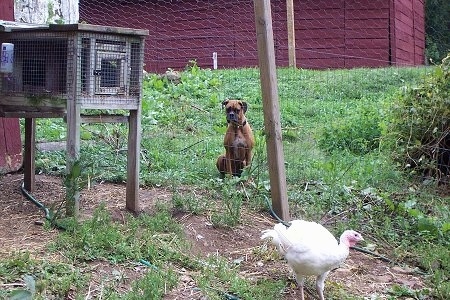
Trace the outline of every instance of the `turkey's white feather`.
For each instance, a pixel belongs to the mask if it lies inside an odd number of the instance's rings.
[[[312,275],[317,275],[317,287],[320,298],[323,299],[323,285],[326,277],[330,270],[338,267],[348,256],[350,246],[363,239],[360,234],[354,231],[350,230],[345,231],[341,236],[339,244],[333,235],[324,227],[318,223],[301,220],[294,220],[288,228],[280,223],[275,225],[273,229],[263,230],[261,239],[271,238],[272,242],[277,248],[280,254],[284,256],[288,264],[295,273],[300,286],[302,287],[305,276]]]

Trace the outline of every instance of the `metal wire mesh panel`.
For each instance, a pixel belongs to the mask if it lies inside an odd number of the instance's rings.
[[[137,109],[140,104],[140,94],[142,77],[144,42],[145,31],[139,31],[130,29],[92,26],[82,24],[62,25],[36,26],[30,29],[28,25],[16,24],[9,24],[0,35],[0,42],[14,46],[13,67],[1,77],[2,105],[7,106],[13,111],[17,105],[23,110],[50,110],[56,113],[64,110],[67,101],[74,100],[83,108],[128,109]]]
[[[254,7],[253,1],[243,0],[224,1],[188,0],[133,0],[116,2],[104,0],[80,0],[80,21],[105,26],[127,26],[146,29],[150,32],[145,45],[144,69],[152,75],[157,74],[158,78],[169,78],[174,72],[164,73],[169,69],[186,72],[176,79],[175,87],[154,77],[148,82],[145,113],[144,117],[163,127],[150,126],[143,132],[154,140],[159,138],[166,143],[177,141],[181,144],[166,146],[171,151],[187,155],[186,168],[194,168],[199,165],[205,165],[204,169],[215,171],[215,159],[223,150],[223,133],[226,126],[220,106],[221,100],[240,98],[249,103],[248,119],[257,134],[264,130],[263,112],[259,81],[258,58]],[[282,125],[289,180],[302,177],[302,154],[315,147],[316,130],[312,121],[303,123],[297,119],[299,115],[308,120],[321,112],[340,110],[338,103],[347,102],[349,115],[352,110],[362,109],[364,101],[374,101],[380,96],[375,93],[383,79],[393,75],[396,71],[385,67],[396,67],[424,65],[424,0],[363,0],[349,1],[305,0],[293,1],[294,39],[297,70],[284,68],[289,65],[288,10],[285,0],[272,0],[271,7],[276,63],[278,70],[278,82]],[[218,91],[211,87],[204,96],[197,81],[191,80],[193,60],[196,67],[219,70],[207,75],[220,77],[221,85]],[[288,143],[290,136],[312,142],[295,149],[295,143]],[[151,142],[146,146],[149,153],[158,153],[157,143]],[[202,87],[217,79],[202,78]],[[351,88],[357,85],[366,87],[366,93]],[[175,127],[189,128],[189,132],[180,132]],[[185,94],[189,89],[197,89],[197,93]],[[350,141],[348,147],[355,147],[356,141]],[[206,105],[198,106],[197,102],[206,101]],[[177,139],[167,139],[168,131],[171,135]],[[176,110],[176,116],[171,115],[174,106]],[[375,68],[372,70],[359,70],[359,68]],[[169,94],[163,96],[157,92]],[[213,107],[207,105],[215,103]]]
[[[67,58],[73,48],[69,46],[66,34],[62,33],[49,33],[46,27],[41,29],[26,30],[22,32],[4,32],[0,33],[0,42],[10,44],[14,46],[14,54],[13,65],[10,73],[2,73],[0,92],[2,96],[0,102],[0,104],[9,107],[5,110],[33,110],[33,107],[39,107],[43,111],[52,111],[56,113],[64,110],[65,106],[65,97],[68,91],[66,83],[74,79],[70,77],[73,73],[67,71],[74,66]]]
[[[86,108],[95,108],[98,106],[102,106],[106,108],[118,108],[137,107],[140,97],[140,89],[142,77],[143,55],[143,41],[138,37],[126,37],[118,35],[107,35],[99,33],[83,33],[78,36],[76,41],[80,56],[79,65],[80,81],[76,88],[77,100]]]
[[[213,53],[217,53],[218,67],[241,67],[257,65],[257,57],[253,5],[251,1],[127,1],[118,2],[104,1],[88,1],[80,1],[80,20],[92,24],[119,26],[130,26],[148,29],[150,33],[146,41],[145,64],[145,69],[150,72],[161,72],[169,68],[182,69],[192,60],[196,60],[200,66],[207,66],[212,68],[214,63]]]
[[[257,66],[257,53],[253,1],[244,0],[226,1],[191,1],[187,0],[167,1],[154,1],[148,0],[115,2],[104,0],[80,0],[80,20],[92,24],[116,26],[130,26],[148,29],[151,37],[146,43],[145,69],[150,72],[162,72],[168,68],[183,69],[190,60],[196,60],[201,67],[213,67],[216,60],[218,68],[247,67]],[[382,0],[335,1],[319,0],[294,1],[295,50],[298,67],[321,69],[334,68],[375,67],[394,65],[415,65],[424,63],[425,34],[424,29],[424,2],[420,0],[398,0],[394,1]],[[288,66],[288,41],[286,0],[271,1],[277,66]]]

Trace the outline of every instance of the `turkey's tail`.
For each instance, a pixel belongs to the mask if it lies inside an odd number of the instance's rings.
[[[263,235],[262,233],[261,239],[265,239],[270,238],[272,239],[272,243],[277,247],[280,254],[284,255],[289,247],[292,245],[291,241],[288,239],[286,226],[280,223],[279,223],[274,226],[274,229],[270,229],[262,231]]]

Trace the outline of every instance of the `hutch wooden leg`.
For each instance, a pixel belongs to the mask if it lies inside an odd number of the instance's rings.
[[[25,130],[24,153],[24,188],[28,191],[33,192],[35,187],[35,131],[36,123],[35,118],[25,118]]]
[[[140,121],[141,115],[140,109],[136,110],[130,110],[128,125],[129,129],[128,134],[128,146],[127,169],[126,199],[126,208],[131,211],[136,213],[139,212],[139,169],[140,147],[140,137],[141,126]]]
[[[79,212],[79,203],[80,193],[79,188],[77,185],[77,179],[73,172],[73,165],[79,160],[80,146],[80,125],[81,121],[80,112],[80,105],[76,104],[74,99],[69,99],[67,106],[67,139],[66,143],[67,151],[66,173],[69,179],[66,183],[66,216],[77,216]]]

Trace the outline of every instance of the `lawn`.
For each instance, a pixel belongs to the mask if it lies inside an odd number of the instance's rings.
[[[258,240],[258,232],[271,226],[268,198],[270,196],[265,141],[263,112],[258,69],[213,70],[201,69],[192,62],[181,74],[181,82],[172,82],[159,74],[148,74],[143,85],[141,163],[140,178],[143,191],[159,191],[151,195],[152,203],[144,202],[145,212],[136,218],[122,211],[117,215],[118,204],[111,210],[112,197],[121,193],[116,190],[95,200],[82,221],[63,220],[57,198],[47,203],[56,219],[64,223],[65,230],[54,230],[48,221],[41,230],[52,234],[39,253],[46,253],[44,260],[20,247],[6,247],[0,262],[0,297],[6,296],[13,291],[34,294],[36,299],[85,299],[94,285],[98,294],[101,284],[103,297],[110,299],[177,299],[170,291],[180,289],[180,284],[189,282],[191,290],[213,299],[222,299],[232,295],[238,299],[295,299],[295,289],[286,269],[282,272],[263,268],[275,261],[282,266],[271,248]],[[445,299],[450,293],[449,185],[422,178],[421,174],[405,169],[403,162],[397,159],[389,136],[393,105],[405,90],[423,84],[425,76],[434,70],[430,68],[390,68],[318,71],[285,69],[278,69],[278,82],[290,217],[312,220],[322,223],[337,237],[344,229],[352,228],[362,233],[367,242],[360,247],[389,259],[387,266],[406,268],[421,281],[420,286],[394,280],[376,293],[372,290],[363,295],[337,281],[334,285],[326,282],[326,299],[399,299]],[[80,162],[82,169],[79,179],[86,198],[93,197],[102,182],[121,185],[126,179],[126,129],[122,124],[108,125],[84,125],[81,130],[82,144]],[[253,164],[241,178],[220,178],[214,162],[223,151],[222,143],[227,124],[220,103],[227,98],[241,98],[249,104],[247,117],[255,133],[256,141]],[[217,240],[237,232],[244,240],[247,226],[255,244],[241,244],[241,248],[229,252],[251,257],[265,271],[255,277],[237,261],[220,255],[204,257],[191,243],[200,237],[187,234],[191,218],[218,230]],[[126,287],[117,288],[124,280],[118,271],[116,281],[92,281],[94,276],[87,271],[95,265],[121,266],[135,263],[140,271]],[[65,151],[37,151],[36,171],[52,178],[63,176],[65,167]],[[37,140],[41,142],[65,140],[64,122],[56,119],[40,119],[38,123]],[[189,270],[189,281],[185,276],[180,270]],[[359,289],[375,282],[359,284]]]

